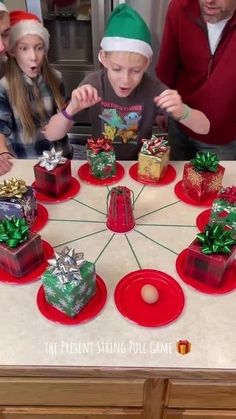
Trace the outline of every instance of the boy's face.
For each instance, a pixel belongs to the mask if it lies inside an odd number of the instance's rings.
[[[149,65],[149,62],[147,58],[141,54],[128,52],[110,52],[106,53],[102,50],[100,53],[100,58],[102,63],[107,69],[108,78],[111,84],[114,91],[118,97],[128,97],[132,92],[140,83],[144,73]]]
[[[3,56],[7,50],[9,38],[10,24],[9,17],[8,13],[0,13],[0,56]]]
[[[12,53],[14,56],[20,69],[31,78],[37,77],[41,70],[42,65],[45,54],[45,49],[44,44],[41,38],[37,35],[26,35],[19,40],[16,45]]]

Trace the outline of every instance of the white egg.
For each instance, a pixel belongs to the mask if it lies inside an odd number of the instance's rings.
[[[145,284],[141,289],[141,296],[144,301],[149,304],[153,304],[156,303],[159,297],[159,293],[156,287],[150,284]]]

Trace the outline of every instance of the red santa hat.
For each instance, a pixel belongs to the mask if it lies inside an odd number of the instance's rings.
[[[11,51],[14,48],[16,43],[23,37],[27,35],[38,35],[43,41],[47,51],[49,47],[49,34],[47,30],[43,25],[39,18],[35,15],[31,13],[20,10],[15,10],[10,12],[10,21],[11,27],[9,45]]]

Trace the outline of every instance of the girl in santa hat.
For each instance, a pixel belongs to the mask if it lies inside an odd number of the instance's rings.
[[[60,73],[51,68],[47,60],[47,53],[49,46],[49,34],[36,15],[22,11],[12,11],[10,15],[11,29],[9,43],[9,57],[5,65],[5,75],[0,81],[0,175],[10,171],[12,157],[23,158],[34,158],[42,154],[45,149],[49,149],[53,146],[58,150],[62,150],[65,157],[72,157],[72,150],[67,137],[52,143],[47,140],[42,132],[43,127],[54,113],[64,105],[64,90]]]

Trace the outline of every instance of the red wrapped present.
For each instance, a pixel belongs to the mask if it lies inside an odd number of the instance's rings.
[[[182,184],[184,192],[195,201],[199,201],[208,198],[213,195],[214,195],[220,190],[225,169],[225,168],[218,163],[219,161],[216,155],[206,152],[208,153],[197,153],[196,157],[190,162],[185,164],[184,166]]]
[[[71,176],[71,161],[67,159],[62,157],[62,152],[57,152],[53,149],[50,151],[44,151],[43,156],[39,158],[39,163],[34,166],[35,180],[35,185],[37,190],[51,196],[57,197],[61,195],[67,191],[70,186],[72,177]]]
[[[220,286],[224,279],[225,272],[231,265],[236,255],[236,240],[232,239],[230,231],[224,231],[221,225],[212,226],[208,225],[203,233],[199,233],[194,241],[189,246],[186,259],[185,270],[186,274],[195,279],[213,287],[217,287]]]
[[[3,220],[0,224],[0,268],[5,270],[10,274],[17,277],[20,277],[26,274],[36,266],[41,263],[44,257],[41,237],[35,233],[28,233],[28,226],[24,219],[18,219],[14,218],[10,220]]]
[[[188,354],[191,350],[191,343],[187,340],[179,340],[177,343],[177,351],[182,355]]]

